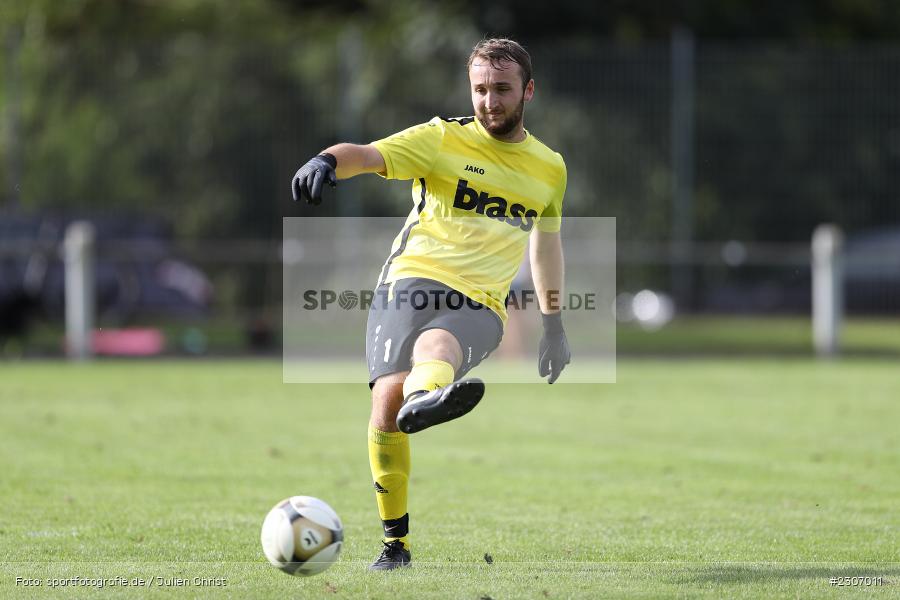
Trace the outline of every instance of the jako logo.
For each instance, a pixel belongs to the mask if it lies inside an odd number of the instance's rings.
[[[480,192],[468,186],[468,180],[459,179],[453,206],[465,210],[473,210],[477,213],[519,228],[523,231],[528,232],[533,228],[538,214],[534,209],[526,210],[523,205],[516,203],[508,207],[508,201],[504,198],[497,196],[491,196],[486,192]]]
[[[486,174],[485,173],[485,169],[470,165],[466,165],[465,169],[464,170],[468,172],[473,172],[482,175]]]

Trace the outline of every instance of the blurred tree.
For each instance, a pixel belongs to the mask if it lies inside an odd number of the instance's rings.
[[[462,79],[461,57],[477,37],[450,3],[439,7],[423,1],[400,4],[388,2],[346,3],[351,9],[337,17],[331,4],[296,5],[283,2],[216,2],[212,0],[176,0],[160,4],[135,1],[80,0],[60,6],[48,0],[40,0],[4,13],[0,25],[5,39],[19,40],[5,63],[1,89],[11,86],[11,65],[19,70],[15,84],[20,98],[18,146],[4,145],[4,153],[21,152],[21,202],[25,207],[66,209],[139,207],[173,217],[180,235],[268,235],[281,228],[279,216],[307,210],[289,203],[289,177],[304,158],[337,139],[346,95],[353,93],[363,119],[361,135],[379,137],[410,124],[407,112],[424,121],[436,110],[430,90],[447,90],[446,79]],[[350,74],[342,73],[341,34],[352,26],[366,49]],[[6,184],[13,175],[5,159],[0,176]],[[335,210],[330,204],[316,214]]]
[[[195,234],[230,233],[236,224],[247,225],[240,209],[244,199],[258,199],[260,187],[264,190],[268,179],[253,170],[266,154],[268,133],[284,131],[275,120],[292,106],[303,105],[288,61],[274,60],[278,50],[286,46],[289,32],[270,3],[233,3],[226,11],[212,2],[177,1],[158,5],[132,1],[107,2],[87,0],[73,3],[33,2],[5,23],[5,29],[22,32],[17,60],[20,67],[22,179],[22,203],[35,208],[101,208],[133,207],[174,217],[180,233]],[[265,94],[280,87],[292,93]],[[264,22],[264,36],[253,25]]]

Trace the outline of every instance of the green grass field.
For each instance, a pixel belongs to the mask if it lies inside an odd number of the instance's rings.
[[[379,528],[367,461],[365,436],[368,403],[365,385],[283,385],[280,362],[111,362],[74,366],[58,363],[21,363],[0,367],[0,598],[86,597],[379,598],[725,598],[900,597],[900,370],[894,360],[816,362],[803,359],[733,360],[622,360],[614,385],[490,386],[485,401],[470,416],[414,436],[411,499],[414,568],[400,573],[368,573],[364,568],[379,550]],[[258,540],[262,517],[275,502],[293,494],[310,494],[327,500],[344,519],[346,544],[340,561],[326,573],[306,579],[288,577],[265,563]],[[49,587],[53,577],[151,579],[150,587]],[[881,586],[831,586],[830,577],[880,576]],[[187,579],[185,587],[160,586],[157,577]],[[194,577],[225,580],[226,586],[195,586]],[[16,577],[40,579],[40,588],[17,584]]]

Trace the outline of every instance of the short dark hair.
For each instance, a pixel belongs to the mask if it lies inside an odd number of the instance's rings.
[[[467,72],[476,58],[486,58],[492,66],[497,67],[500,61],[510,61],[519,65],[523,81],[523,89],[532,78],[532,64],[530,55],[518,42],[505,38],[490,38],[481,40],[474,46],[467,62]]]

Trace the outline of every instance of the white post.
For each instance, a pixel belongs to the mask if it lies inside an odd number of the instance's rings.
[[[812,240],[812,290],[813,340],[816,353],[821,356],[835,356],[840,350],[840,333],[843,315],[843,235],[839,227],[823,223],[815,229]]]
[[[65,286],[65,307],[67,352],[70,358],[78,360],[87,360],[92,354],[92,342],[91,337],[94,324],[95,302],[94,277],[94,228],[89,222],[73,222],[67,229],[64,240]]]

